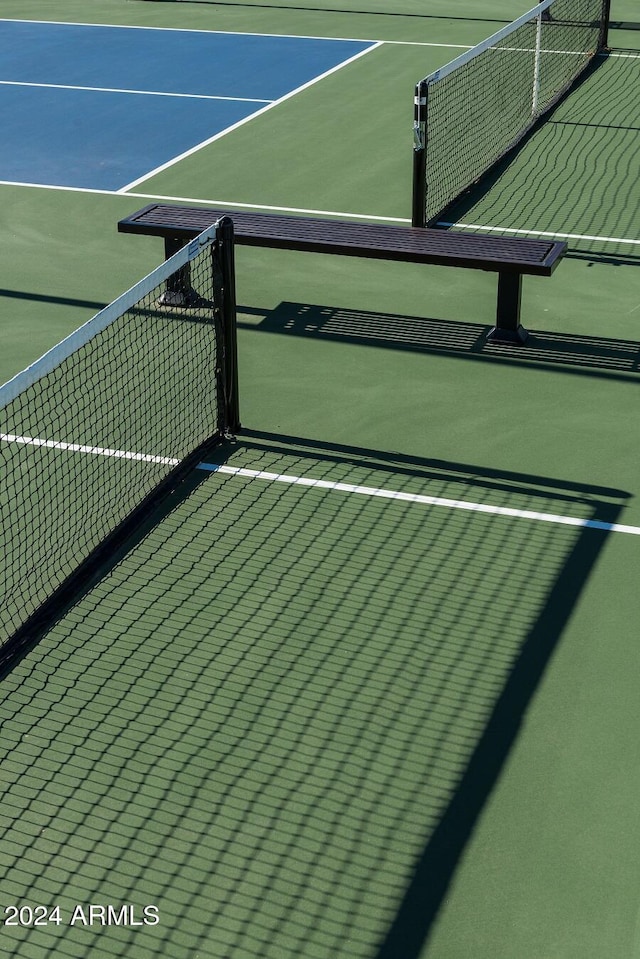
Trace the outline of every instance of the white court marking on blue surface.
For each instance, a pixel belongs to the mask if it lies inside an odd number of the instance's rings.
[[[0,84],[4,92],[1,121],[6,132],[0,152],[0,181],[4,184],[49,186],[124,193],[197,152],[270,109],[290,99],[381,46],[381,42],[340,38],[182,29],[0,18],[0,58],[3,62]]]
[[[270,102],[265,106],[208,138],[179,155],[175,157],[119,189],[117,194],[126,194],[147,180],[171,167],[241,127],[252,120],[285,102],[324,79],[356,61],[381,45],[379,42],[347,59],[287,93],[278,99]]]
[[[20,81],[0,80],[0,85],[32,88],[57,89],[107,93],[114,93],[147,96],[181,98],[201,100],[221,100],[226,101],[269,104],[274,101],[261,98],[252,98],[186,93],[178,93],[161,91],[91,86],[55,83],[47,83]]]

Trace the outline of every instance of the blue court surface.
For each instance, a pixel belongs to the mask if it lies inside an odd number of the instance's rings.
[[[4,134],[0,144],[0,181],[115,191],[121,190],[215,138],[373,48],[377,44],[367,41],[40,22],[0,20],[0,120]]]

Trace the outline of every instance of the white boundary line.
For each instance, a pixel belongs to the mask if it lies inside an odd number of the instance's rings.
[[[418,41],[386,40],[357,37],[338,37],[295,34],[277,34],[242,31],[221,31],[190,28],[183,28],[128,24],[75,22],[48,20],[35,20],[19,18],[0,18],[0,23],[18,23],[65,26],[133,30],[143,30],[161,32],[208,34],[228,36],[245,36],[287,39],[320,40],[350,43],[371,43],[389,45],[416,46],[449,49],[472,50],[476,46],[469,44],[464,44]],[[640,58],[640,53],[619,53],[612,51],[604,56],[634,59]]]
[[[75,187],[71,186],[4,180],[0,180],[0,186],[5,186],[108,196],[123,196],[129,198],[135,198],[232,208],[278,212],[287,212],[332,217],[346,219],[350,218],[368,221],[380,221],[410,224],[411,220],[407,218],[376,215],[372,214],[337,211],[331,211],[303,208],[240,202],[215,199],[172,196],[139,192],[120,193],[116,191],[103,189]]]
[[[640,535],[640,527],[599,521],[540,512],[483,504],[432,496],[324,480],[215,464],[201,463],[197,468],[204,471],[224,474],[306,487],[368,496],[386,499],[447,508],[563,525],[636,535]]]
[[[198,199],[134,192],[130,192],[127,196],[143,199],[158,200],[180,203],[192,203],[200,205],[210,205],[215,207],[260,210],[275,212],[303,214],[315,216],[323,216],[344,219],[355,219],[410,224],[411,220],[407,218],[386,216],[362,213],[320,210],[316,209],[260,204],[254,204],[222,200]]]
[[[6,186],[112,196],[120,195],[133,198],[218,207],[267,211],[331,217],[338,219],[355,219],[365,221],[411,224],[411,218],[376,215],[368,213],[359,213],[252,203],[246,203],[217,199],[208,199],[157,194],[134,191],[127,192],[34,183],[0,180],[0,186]],[[606,243],[640,245],[640,239],[632,239],[585,234],[557,232],[483,225],[458,222],[439,221],[437,226],[450,228],[473,229],[478,231],[561,239],[584,240]]]
[[[471,49],[471,45],[467,44],[460,44],[433,42],[421,41],[412,41],[390,40],[383,40],[377,41],[386,46],[389,45],[424,47],[458,50],[466,50]]]
[[[636,535],[640,535],[640,527],[548,513],[492,505],[360,485],[223,465],[202,462],[196,468],[202,471],[299,486],[418,504],[554,524]],[[90,446],[32,437],[0,433],[0,441],[44,448],[167,465],[178,465],[180,461],[170,457]]]
[[[212,35],[217,36],[243,36],[285,39],[319,40],[349,43],[377,43],[382,41],[371,40],[370,38],[338,37],[295,34],[266,33],[246,31],[230,31],[172,27],[131,24],[105,23],[76,22],[48,20],[36,20],[16,18],[0,18],[0,23],[20,23],[46,26],[51,25],[67,27],[81,27],[148,31]],[[462,46],[454,45],[442,44],[442,46]]]
[[[265,106],[219,132],[133,181],[116,191],[117,194],[125,194],[140,184],[171,167],[244,125],[250,121],[294,97],[324,79],[356,61],[382,45],[378,42],[373,44],[321,74],[315,77],[276,100],[270,102]]]
[[[440,43],[420,41],[379,40],[357,37],[338,37],[297,34],[279,34],[239,31],[221,31],[211,30],[124,24],[109,24],[38,20],[30,20],[14,18],[0,18],[0,22],[13,22],[46,25],[91,27],[113,29],[142,30],[164,32],[205,34],[227,36],[244,36],[286,39],[319,40],[352,43],[372,43],[381,44],[434,47],[445,49],[455,49],[468,50],[472,46],[468,44]]]
[[[156,455],[148,454],[75,444],[60,441],[46,440],[39,438],[0,433],[0,441],[25,445],[88,454],[167,465],[178,465],[180,460],[173,458]]]
[[[251,98],[185,93],[166,92],[121,88],[111,88],[51,83],[39,83],[22,81],[0,80],[0,85],[35,88],[56,89],[92,92],[127,94],[164,97],[202,99],[200,100],[217,100],[239,102],[271,104],[272,100],[260,98]]]
[[[95,188],[88,188],[69,186],[54,184],[43,184],[25,181],[0,180],[0,186],[7,186],[25,188],[79,193],[112,196],[116,195],[115,191]]]
[[[520,229],[497,226],[487,226],[457,222],[457,223],[441,221],[437,226],[446,227],[472,229],[487,232],[497,232],[507,234],[523,235],[557,239],[585,240],[619,244],[640,245],[640,239],[629,239],[583,234]]]

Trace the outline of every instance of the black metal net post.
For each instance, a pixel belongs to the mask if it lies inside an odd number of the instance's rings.
[[[423,80],[416,85],[414,100],[414,128],[413,179],[412,214],[412,226],[421,228],[426,226],[426,118],[427,84]]]
[[[239,413],[237,335],[236,310],[234,237],[233,220],[226,215],[218,222],[218,253],[220,260],[220,271],[223,289],[221,314],[222,326],[222,363],[220,373],[222,379],[221,388],[224,421],[223,432],[234,433],[240,428]],[[215,246],[211,254],[216,257]]]
[[[600,51],[606,51],[609,47],[609,38],[608,36],[610,17],[611,0],[603,0],[603,8],[600,39],[599,45]]]

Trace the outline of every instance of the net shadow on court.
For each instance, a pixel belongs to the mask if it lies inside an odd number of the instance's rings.
[[[97,311],[102,309],[109,304],[102,301],[96,301],[38,293],[31,291],[16,290],[4,288],[0,290],[0,298],[26,300],[32,302],[52,304]]]
[[[567,100],[562,99],[551,110],[537,121],[509,151],[505,156],[481,176],[447,207],[443,220],[456,222],[461,219],[495,188],[507,171],[516,163],[533,139],[538,137],[547,124],[553,121],[554,116]],[[602,66],[606,58],[604,53],[593,59],[584,72],[575,80],[570,93],[570,103],[578,96],[581,88]],[[530,166],[529,175],[535,169]]]
[[[638,58],[603,55],[596,57],[567,100],[560,103],[546,119],[532,130],[510,155],[451,206],[444,218],[447,224],[466,223],[524,230],[577,234],[568,238],[570,249],[635,262],[627,244],[612,242],[617,239],[636,239],[635,223],[639,212],[628,184],[636,182],[638,174],[637,138],[640,122],[635,94],[638,80]]]
[[[212,472],[199,471],[137,540],[3,681],[2,738],[6,754],[2,862],[7,896],[58,901],[67,912],[75,902],[156,903],[161,913],[160,931],[117,928],[101,941],[105,956],[118,955],[136,938],[136,955],[220,955],[288,959],[304,955],[417,958],[472,829],[510,751],[528,703],[607,538],[606,530],[568,526],[500,513],[501,508],[572,515],[588,522],[615,523],[625,494],[545,479],[246,431],[239,440],[218,448]],[[46,956],[87,956],[95,945],[95,930],[56,928],[9,931]],[[448,508],[443,501],[473,501],[490,512]],[[427,491],[440,505],[419,500]]]
[[[359,346],[375,347],[494,364],[509,364],[528,369],[561,371],[566,374],[635,382],[640,371],[640,343],[636,340],[628,340],[533,329],[525,347],[487,342],[490,325],[351,309],[344,307],[283,302],[274,309],[266,313],[241,307],[241,313],[265,316],[258,324],[240,320],[237,327],[251,331]]]
[[[433,226],[443,220],[454,203],[504,159],[514,155],[514,150],[576,87],[580,77],[591,69],[594,59],[607,48],[608,0],[575,0],[571,3],[553,0],[540,0],[540,4],[482,42],[424,78],[415,87],[412,223],[415,227]]]

